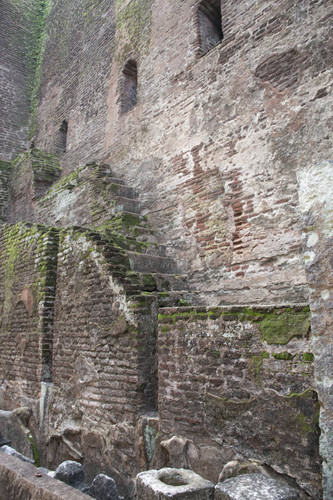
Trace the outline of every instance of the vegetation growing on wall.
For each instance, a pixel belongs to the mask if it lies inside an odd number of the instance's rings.
[[[52,0],[31,0],[28,6],[23,9],[23,13],[26,17],[28,25],[30,28],[30,38],[27,44],[26,50],[29,73],[29,98],[31,113],[29,136],[31,137],[35,134],[36,128],[37,102],[37,98],[40,81],[41,64],[44,47],[45,29],[46,20],[51,8]]]
[[[3,257],[4,259],[4,299],[2,319],[2,326],[6,325],[8,321],[10,313],[15,308],[15,291],[17,287],[19,277],[18,266],[28,266],[29,264],[31,253],[37,242],[39,235],[36,227],[30,227],[21,223],[11,227],[5,226],[3,231],[4,239]]]
[[[132,0],[126,5],[124,5],[124,0],[117,0],[117,27],[118,45],[121,45],[120,41],[123,39],[129,42],[129,46],[125,45],[124,51],[127,55],[144,52],[147,47],[150,36],[151,14],[151,0]]]

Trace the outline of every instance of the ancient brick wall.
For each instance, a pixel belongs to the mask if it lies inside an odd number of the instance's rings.
[[[17,156],[15,160],[11,162],[9,183],[7,187],[8,193],[7,214],[7,221],[13,224],[20,221],[33,222],[36,220],[36,204],[38,199],[45,194],[52,184],[59,177],[60,171],[59,162],[57,157],[35,149],[30,149],[29,151]],[[49,221],[45,220],[41,222],[47,223]]]
[[[68,169],[73,170],[88,161],[100,159],[107,113],[106,98],[110,70],[113,58],[115,24],[115,0],[80,0],[73,2],[62,0],[55,4],[50,14],[45,36],[45,56],[41,70],[40,108],[38,114],[38,147],[53,153],[58,153],[67,159],[63,163]],[[64,136],[61,130],[64,121],[68,129],[66,136],[66,155],[63,154]]]
[[[51,237],[46,228],[30,226],[19,224],[15,226],[2,225],[1,230],[1,286],[0,290],[1,338],[1,372],[5,387],[1,395],[2,402],[11,410],[19,400],[22,406],[31,404],[35,411],[40,389],[40,382],[44,375],[44,371],[42,366],[44,357],[47,353],[50,313],[47,307],[52,297],[52,278],[50,274],[53,266]],[[38,420],[38,414],[34,413],[34,418]]]
[[[0,369],[2,384],[0,402],[1,408],[12,409],[20,405],[30,407],[31,415],[28,425],[37,446],[41,462],[53,469],[66,458],[83,461],[88,479],[92,480],[101,469],[113,475],[121,490],[133,493],[133,480],[137,472],[147,467],[142,425],[149,426],[146,421],[141,423],[139,415],[156,410],[156,380],[154,352],[157,318],[157,299],[149,294],[127,297],[126,290],[119,279],[129,268],[128,259],[122,254],[116,255],[112,246],[102,239],[100,234],[82,228],[60,230],[33,225],[19,224],[13,226],[4,225],[1,230],[1,244],[2,252],[0,273],[1,337]]]
[[[192,468],[215,483],[223,467],[229,460],[240,459],[244,461],[255,460],[268,465],[281,474],[287,474],[295,479],[299,485],[315,498],[321,498],[320,488],[321,482],[318,446],[319,429],[318,424],[319,408],[316,393],[313,389],[313,355],[308,352],[311,347],[309,340],[310,314],[307,308],[262,309],[202,308],[171,308],[160,310],[158,359],[160,432],[159,437],[160,450],[165,461],[158,464]]]
[[[189,274],[193,288],[202,290],[202,300],[215,303],[244,303],[295,303],[306,301],[308,295],[303,263],[296,176],[296,167],[328,153],[328,129],[331,112],[328,97],[329,73],[331,67],[330,22],[333,8],[326,2],[263,2],[244,7],[240,2],[221,2],[223,41],[202,57],[198,57],[197,4],[195,0],[133,2],[99,2],[93,6],[87,1],[75,2],[75,21],[71,29],[74,3],[58,2],[51,15],[41,91],[38,143],[40,147],[52,148],[63,119],[68,120],[68,137],[66,153],[62,157],[64,168],[74,169],[85,159],[103,158],[138,191],[152,224],[160,230],[160,243],[167,243],[169,252]],[[122,113],[124,67],[129,59],[137,62],[137,105],[126,113]],[[66,18],[66,42],[61,50],[59,24]]]
[[[1,62],[0,75],[0,107],[1,111],[0,122],[0,159],[9,160],[24,149],[26,145],[30,106],[29,99],[30,69],[27,58],[27,46],[31,41],[31,27],[27,13],[29,9],[29,2],[25,1],[15,2],[11,0],[4,0],[0,6],[0,58]]]
[[[42,460],[52,466],[67,458],[82,460],[90,477],[102,468],[115,477],[124,493],[137,471],[155,464],[186,465],[215,481],[224,463],[234,458],[255,459],[290,477],[315,498],[320,498],[320,467],[318,455],[318,389],[321,412],[321,441],[327,496],[331,493],[330,424],[330,319],[330,235],[325,228],[332,214],[320,200],[331,169],[330,153],[332,41],[331,32],[333,6],[325,0],[241,2],[236,0],[213,2],[218,18],[205,17],[210,2],[194,0],[58,0],[44,6],[51,7],[44,36],[34,39],[34,48],[44,39],[41,66],[35,52],[31,66],[25,48],[30,35],[20,11],[7,0],[0,8],[5,28],[5,75],[0,97],[5,100],[0,144],[5,160],[24,146],[21,124],[27,125],[27,88],[35,77],[29,98],[32,105],[32,125],[37,126],[35,146],[60,157],[63,179],[41,199],[57,173],[49,177],[47,157],[33,150],[14,162],[9,216],[12,223],[24,219],[65,229],[19,226],[1,228],[0,298],[2,321],[1,375],[4,381],[0,403],[9,408],[27,403],[33,408],[32,427],[37,430]],[[160,434],[154,459],[154,439],[157,432],[155,354],[158,303],[174,300],[164,291],[165,275],[152,276],[151,267],[159,257],[150,252],[150,234],[133,193],[137,195],[166,257],[171,256],[181,272],[187,272],[194,300],[211,308],[161,310],[159,338],[159,398]],[[1,174],[0,209],[6,202],[6,177]],[[213,309],[225,305],[257,305],[258,309]],[[308,302],[312,311],[313,338],[308,335]],[[168,259],[161,258],[165,273],[175,272]],[[123,179],[125,187],[114,186],[110,175]],[[312,179],[319,176],[318,189],[312,198]],[[185,280],[180,276],[169,279],[180,287]],[[117,203],[130,214],[117,216]],[[99,171],[93,161],[111,165]],[[139,273],[133,271],[134,260],[142,266]],[[273,311],[258,305],[282,306]],[[14,23],[18,25],[17,46],[14,37]],[[303,264],[304,244],[310,249]],[[73,224],[96,229],[70,228]]]
[[[101,470],[108,472],[116,479],[120,488],[131,486],[131,481],[140,468],[140,452],[138,446],[140,433],[137,429],[139,414],[146,409],[146,384],[144,360],[150,356],[146,349],[146,342],[151,333],[149,325],[152,309],[149,296],[138,301],[127,301],[124,288],[111,275],[117,271],[117,265],[113,264],[113,269],[107,262],[107,251],[97,234],[82,230],[63,230],[60,236],[53,330],[52,393],[49,399],[46,419],[48,423],[46,434],[48,441],[46,462],[51,469],[67,458],[83,461],[87,476],[90,480]]]

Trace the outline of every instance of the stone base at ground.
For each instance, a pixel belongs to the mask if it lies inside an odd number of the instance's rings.
[[[214,496],[214,488],[213,484],[192,471],[187,469],[164,468],[159,470],[152,470],[138,474],[136,482],[137,500],[161,500],[165,499],[190,500],[213,500]]]

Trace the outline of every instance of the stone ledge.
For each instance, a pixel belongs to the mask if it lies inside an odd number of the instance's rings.
[[[0,500],[15,500],[19,498],[24,498],[27,500],[68,500],[69,498],[72,500],[91,500],[91,497],[78,491],[71,487],[46,475],[40,477],[36,477],[36,469],[33,465],[23,462],[17,458],[10,456],[0,454]]]

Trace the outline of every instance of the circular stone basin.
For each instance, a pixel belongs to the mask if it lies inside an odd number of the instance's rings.
[[[184,486],[188,484],[189,484],[187,480],[186,479],[182,477],[182,475],[176,472],[167,472],[169,473],[164,473],[159,476],[159,480],[165,484],[171,486]]]

